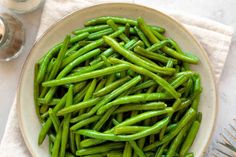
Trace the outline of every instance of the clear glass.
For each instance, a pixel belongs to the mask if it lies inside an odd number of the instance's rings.
[[[12,59],[17,57],[22,51],[22,50],[24,43],[24,38],[25,36],[23,26],[21,22],[14,17],[8,14],[4,13],[5,14],[0,14],[0,61],[9,61]]]
[[[14,12],[19,13],[25,13],[30,12],[36,9],[42,4],[43,0],[0,0],[4,6],[8,8]]]

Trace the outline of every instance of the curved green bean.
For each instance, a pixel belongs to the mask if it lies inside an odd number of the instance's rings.
[[[176,98],[179,98],[180,96],[181,95],[177,92],[175,90],[169,83],[159,76],[153,73],[148,70],[138,66],[132,64],[128,62],[113,58],[109,58],[109,60],[111,63],[118,64],[122,64],[120,63],[124,64],[129,65],[130,69],[140,74],[142,74],[151,78],[155,81],[165,89],[173,96]]]
[[[130,67],[129,66],[124,64],[119,64],[121,65],[117,65],[113,66],[98,70],[93,71],[89,73],[82,74],[78,76],[71,76],[65,77],[61,79],[59,79],[48,81],[42,83],[43,86],[48,86],[50,87],[62,85],[70,83],[72,83],[84,81],[88,79],[95,78],[106,75],[121,71],[126,70]]]
[[[155,72],[163,74],[172,74],[176,71],[172,68],[168,68],[162,67],[155,65],[154,67],[154,65],[147,62],[137,56],[132,52],[127,50],[119,45],[120,44],[113,39],[107,36],[103,36],[104,41],[109,45],[115,50],[130,61],[149,70],[153,72]]]

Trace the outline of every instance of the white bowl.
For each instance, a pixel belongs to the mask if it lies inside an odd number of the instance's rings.
[[[178,42],[183,49],[196,55],[200,58],[200,63],[190,67],[201,74],[203,91],[202,94],[199,109],[203,114],[202,124],[196,139],[191,149],[195,153],[195,157],[199,157],[203,155],[211,136],[214,127],[214,123],[217,109],[216,91],[212,72],[209,64],[209,60],[205,52],[201,46],[191,34],[179,23],[172,18],[158,11],[140,5],[120,3],[112,3],[110,4],[102,4],[79,10],[67,16],[49,28],[45,34],[36,42],[29,55],[23,67],[19,84],[17,95],[17,109],[21,131],[28,149],[34,157],[49,157],[48,146],[48,142],[46,139],[41,146],[36,145],[41,126],[35,113],[33,95],[33,87],[34,65],[39,59],[45,53],[55,44],[64,39],[65,35],[69,33],[77,28],[82,27],[85,21],[92,18],[102,16],[119,16],[131,18],[143,17],[149,24],[159,25],[167,29],[166,35],[169,36]]]

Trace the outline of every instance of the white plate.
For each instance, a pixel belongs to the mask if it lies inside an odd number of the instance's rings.
[[[115,3],[110,4],[102,4],[77,11],[67,16],[48,29],[48,31],[36,42],[29,55],[23,67],[17,95],[17,104],[20,127],[26,144],[30,151],[34,157],[49,157],[48,146],[47,140],[40,146],[37,145],[38,136],[41,126],[36,116],[34,108],[33,91],[33,87],[34,65],[42,55],[54,45],[60,41],[63,41],[64,36],[77,28],[82,27],[84,22],[89,19],[100,16],[119,16],[131,18],[143,17],[149,24],[159,25],[167,29],[166,35],[171,37],[178,42],[183,49],[196,55],[200,58],[200,63],[191,67],[201,74],[203,90],[201,98],[199,110],[203,113],[203,117],[201,127],[196,139],[192,147],[192,151],[194,151],[196,157],[203,156],[204,152],[209,141],[214,127],[214,123],[217,110],[216,90],[213,77],[208,58],[204,50],[192,35],[178,22],[166,15],[158,11],[146,7],[133,4]]]

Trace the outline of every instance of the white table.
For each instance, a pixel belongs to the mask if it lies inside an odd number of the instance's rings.
[[[26,31],[26,42],[23,54],[18,58],[10,62],[0,62],[0,141],[4,130],[10,108],[13,102],[16,92],[17,84],[22,66],[31,47],[32,47],[37,31],[40,19],[42,8],[41,8],[36,11],[29,14],[23,15],[16,15],[24,24]],[[176,10],[180,10],[215,20],[234,27],[236,31],[236,16],[235,12],[236,6],[236,1],[234,0],[169,0],[151,0],[147,1],[143,0],[135,0],[136,3],[144,4],[150,6],[157,8],[155,9],[164,10],[169,9]],[[231,47],[219,84],[219,112],[217,118],[217,126],[214,134],[213,139],[216,139],[223,127],[227,126],[226,124],[232,121],[233,117],[236,118],[236,98],[235,94],[236,84],[235,77],[236,79],[236,65],[235,61],[236,55],[236,36],[234,33],[233,41]],[[0,6],[0,12],[4,12],[7,11],[3,6]],[[211,146],[215,145],[213,143]]]

